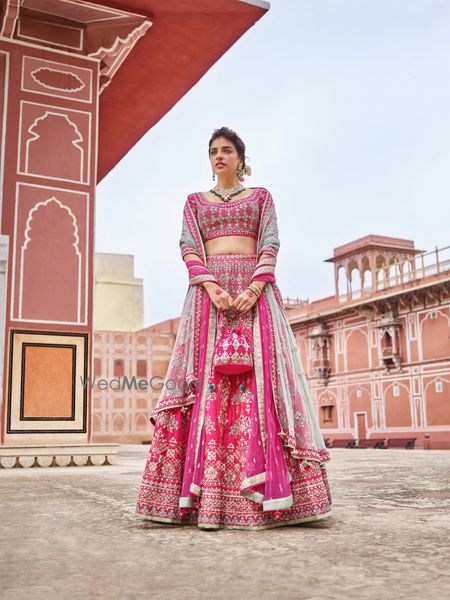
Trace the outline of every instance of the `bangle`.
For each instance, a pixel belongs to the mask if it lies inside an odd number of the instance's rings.
[[[250,290],[259,298],[261,294],[261,292],[260,288],[252,283],[251,283],[246,287]]]

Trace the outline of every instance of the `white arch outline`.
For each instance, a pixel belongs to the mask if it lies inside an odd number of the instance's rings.
[[[22,310],[23,312],[23,285],[25,252],[27,248],[28,244],[31,240],[29,233],[32,225],[33,214],[42,207],[54,202],[59,205],[59,207],[67,212],[72,220],[74,228],[74,234],[75,240],[72,245],[74,246],[78,263],[77,301],[77,323],[80,323],[81,293],[81,260],[82,256],[79,247],[79,240],[77,220],[74,214],[69,207],[65,205],[54,196],[44,201],[39,202],[29,211],[24,232],[24,242],[20,250],[20,269],[19,292],[19,318],[23,319]]]
[[[437,381],[445,381],[445,382],[450,384],[450,379],[445,378],[447,377],[442,377],[441,375],[437,375],[431,379],[430,380],[424,387],[423,409],[424,411],[423,419],[424,423],[424,427],[428,427],[428,422],[427,418],[428,416],[427,412],[428,414],[427,408],[428,410],[427,399],[427,390],[429,386]]]
[[[420,340],[420,344],[418,344],[419,350],[419,357],[422,362],[424,360],[423,343],[423,325],[426,320],[431,320],[430,316],[431,312],[437,312],[441,316],[442,316],[446,319],[450,328],[450,316],[444,313],[441,309],[437,308],[431,308],[425,311],[427,312],[422,312],[417,315],[418,325],[418,340]]]
[[[382,397],[383,419],[383,429],[386,428],[386,395],[389,389],[395,385],[405,388],[407,393],[410,407],[410,417],[411,425],[406,427],[417,427],[416,418],[415,412],[413,404],[413,396],[412,392],[405,383],[403,383],[398,380],[392,380],[384,389],[382,386]]]
[[[31,136],[26,139],[25,148],[25,173],[40,176],[46,176],[41,173],[33,172],[29,170],[29,166],[30,144],[39,139],[42,139],[40,135],[31,130],[37,125],[39,121],[44,121],[49,116],[54,116],[65,119],[68,123],[75,131],[78,138],[69,142],[80,152],[80,162],[79,160],[80,170],[79,177],[77,180],[73,180],[65,178],[60,178],[69,181],[84,182],[84,162],[85,160],[83,147],[78,145],[78,144],[83,142],[83,137],[76,124],[70,120],[67,114],[48,110],[46,110],[44,114],[42,114],[35,119],[27,129],[27,133]]]
[[[366,324],[365,329],[361,327],[354,327],[343,330],[344,343],[343,347],[344,363],[344,370],[348,373],[348,339],[351,335],[357,331],[361,332],[365,336],[366,340],[367,353],[368,363],[368,369],[372,369],[372,361],[370,345],[370,341]]]

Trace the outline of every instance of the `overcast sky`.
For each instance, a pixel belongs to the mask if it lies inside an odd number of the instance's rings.
[[[253,172],[244,184],[267,187],[274,195],[281,242],[276,273],[282,295],[314,300],[334,293],[333,265],[322,261],[332,255],[333,248],[368,234],[386,235],[414,240],[417,248],[427,250],[450,245],[450,6],[449,0],[273,0],[269,11],[205,75],[154,128],[150,130],[97,187],[96,252],[132,254],[135,258],[135,276],[144,278],[144,326],[179,316],[187,287],[187,270],[179,255],[182,209],[188,193],[210,189],[212,182],[206,145],[214,128],[226,125],[236,130],[245,141]]]

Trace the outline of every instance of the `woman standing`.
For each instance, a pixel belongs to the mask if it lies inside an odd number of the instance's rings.
[[[137,516],[160,522],[196,524],[201,528],[263,529],[321,519],[330,516],[332,503],[325,465],[331,457],[324,443],[307,385],[294,335],[290,327],[275,276],[275,265],[280,244],[273,198],[266,188],[244,188],[242,175],[251,173],[245,162],[245,144],[234,131],[224,127],[214,131],[209,144],[209,157],[217,185],[208,192],[191,194],[185,202],[180,248],[189,273],[189,285],[182,310],[177,336],[161,394],[150,418],[156,427],[139,492],[136,509]]]

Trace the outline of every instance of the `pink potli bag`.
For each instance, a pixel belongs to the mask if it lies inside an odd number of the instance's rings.
[[[224,374],[240,374],[253,369],[253,349],[251,341],[247,338],[242,329],[241,325],[234,327],[224,326],[221,334],[214,347],[212,363],[215,371]]]
[[[252,370],[254,365],[253,356],[253,344],[244,332],[241,325],[233,326],[224,325],[214,347],[212,361],[213,376],[214,382],[209,387],[211,391],[219,389],[221,376],[236,375],[245,374]],[[241,377],[233,377],[230,392],[231,398],[238,389],[244,393],[246,389],[246,385]]]

